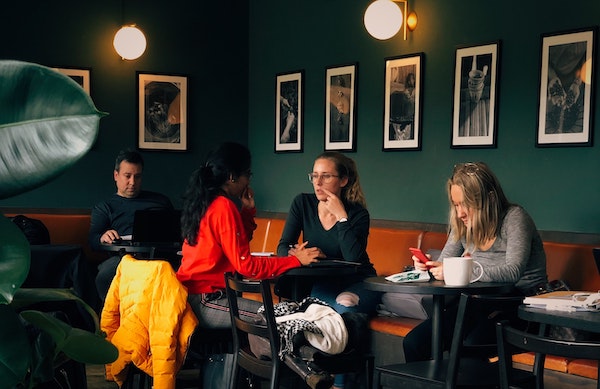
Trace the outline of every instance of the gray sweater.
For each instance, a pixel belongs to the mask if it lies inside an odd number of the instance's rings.
[[[547,283],[546,264],[546,258],[542,241],[534,222],[527,212],[521,207],[517,205],[512,205],[501,221],[500,233],[491,247],[486,251],[475,250],[470,255],[483,266],[484,273],[480,280],[486,282],[515,282],[516,287],[523,292],[541,283]],[[457,242],[452,239],[452,232],[439,257],[442,262],[445,257],[461,256],[466,249],[466,242],[464,238]]]

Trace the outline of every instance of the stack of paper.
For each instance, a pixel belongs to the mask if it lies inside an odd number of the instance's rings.
[[[543,308],[550,310],[575,311],[596,311],[600,309],[600,293],[587,292],[583,291],[557,291],[534,296],[525,297],[523,303],[532,306]]]

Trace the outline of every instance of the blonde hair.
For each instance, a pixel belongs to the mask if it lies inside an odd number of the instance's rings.
[[[496,176],[485,163],[480,162],[466,163],[455,165],[452,177],[447,181],[447,192],[450,205],[449,220],[449,225],[454,234],[455,242],[464,237],[468,246],[481,247],[486,243],[495,238],[499,232],[501,219],[511,204],[507,199]],[[470,226],[465,225],[458,216],[451,197],[451,189],[453,185],[460,187],[464,194],[463,205],[471,212],[471,221]]]
[[[326,159],[331,161],[335,164],[338,175],[342,178],[348,178],[348,184],[342,188],[342,198],[347,202],[351,204],[358,204],[365,208],[367,207],[365,197],[360,184],[358,172],[355,161],[341,153],[337,152],[329,151],[323,153],[316,158],[316,160],[321,159]]]

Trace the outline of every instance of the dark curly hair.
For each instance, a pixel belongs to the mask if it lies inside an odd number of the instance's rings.
[[[208,208],[217,196],[225,194],[222,187],[231,178],[236,179],[240,176],[249,172],[251,165],[251,155],[246,146],[233,142],[225,142],[211,152],[204,163],[192,173],[186,189],[183,195],[183,203],[181,220],[182,236],[190,245],[195,246],[197,242],[200,221]]]

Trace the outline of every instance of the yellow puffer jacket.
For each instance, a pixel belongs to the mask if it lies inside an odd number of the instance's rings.
[[[162,260],[138,260],[126,254],[121,260],[109,290],[101,315],[101,328],[107,335],[107,340],[111,341],[119,350],[119,357],[114,363],[105,366],[107,379],[115,381],[121,388],[127,373],[127,365],[132,362],[140,369],[154,378],[154,389],[175,389],[175,377],[185,359],[190,337],[198,323],[197,319],[187,301],[187,290],[177,279],[170,264]]]

